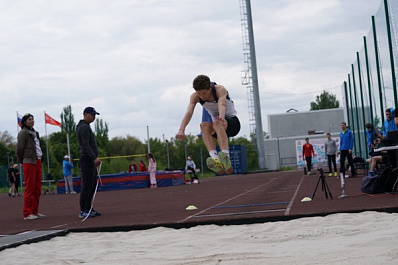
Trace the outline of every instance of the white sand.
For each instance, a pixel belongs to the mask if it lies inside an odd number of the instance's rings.
[[[190,264],[340,264],[398,264],[398,214],[367,212],[356,214],[337,214],[324,217],[303,218],[291,221],[248,225],[228,226],[199,226],[188,229],[155,228],[150,230],[112,233],[71,233],[64,237],[59,237],[46,241],[17,247],[0,252],[0,264],[7,264]]]

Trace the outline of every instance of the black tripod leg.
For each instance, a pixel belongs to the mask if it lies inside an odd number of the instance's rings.
[[[325,195],[326,193],[327,192],[328,192],[331,199],[333,199],[333,197],[327,183],[325,179],[324,181],[326,182],[324,182],[325,186]],[[327,196],[326,197],[327,199]]]
[[[313,194],[311,198],[312,201],[314,197],[317,189],[320,181],[322,179],[320,178],[319,178],[315,188]]]
[[[325,178],[321,176],[322,178],[322,191],[324,191],[326,199],[328,199],[328,193],[327,195],[326,185]]]

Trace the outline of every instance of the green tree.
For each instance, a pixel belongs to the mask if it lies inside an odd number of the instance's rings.
[[[103,121],[101,118],[97,118],[94,123],[95,133],[96,140],[99,148],[100,154],[103,155],[107,156],[111,154],[109,154],[109,150],[108,141],[109,143],[108,134],[109,130],[108,125],[108,123]],[[102,150],[103,152],[100,151]]]
[[[72,113],[72,109],[70,105],[67,106],[63,108],[63,114],[62,112],[60,116],[61,120],[61,131],[64,131],[70,134],[74,133],[76,128],[76,124],[74,120],[74,116]]]
[[[336,95],[334,95],[324,90],[321,94],[316,96],[316,100],[310,103],[311,109],[309,110],[317,110],[326,109],[339,108],[340,106],[340,104],[336,97]]]

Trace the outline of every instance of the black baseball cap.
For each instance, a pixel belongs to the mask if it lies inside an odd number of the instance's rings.
[[[93,115],[100,115],[100,113],[99,113],[92,107],[86,107],[83,112],[83,114],[88,113],[92,114]]]

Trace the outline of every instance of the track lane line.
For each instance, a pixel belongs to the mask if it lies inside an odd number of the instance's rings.
[[[287,207],[284,215],[286,216],[290,214],[290,211],[293,203],[297,195],[303,181],[305,175],[303,175],[299,184],[297,187],[295,192],[291,200],[290,201],[289,205]]]
[[[265,183],[252,189],[237,195],[231,198],[219,203],[209,207],[193,215],[191,215],[177,222],[178,223],[180,223],[190,219],[207,211],[211,209],[212,207],[216,207],[220,205],[235,199],[248,193],[252,191],[262,187],[269,184],[270,183],[271,183],[277,178],[272,178],[272,179]]]

